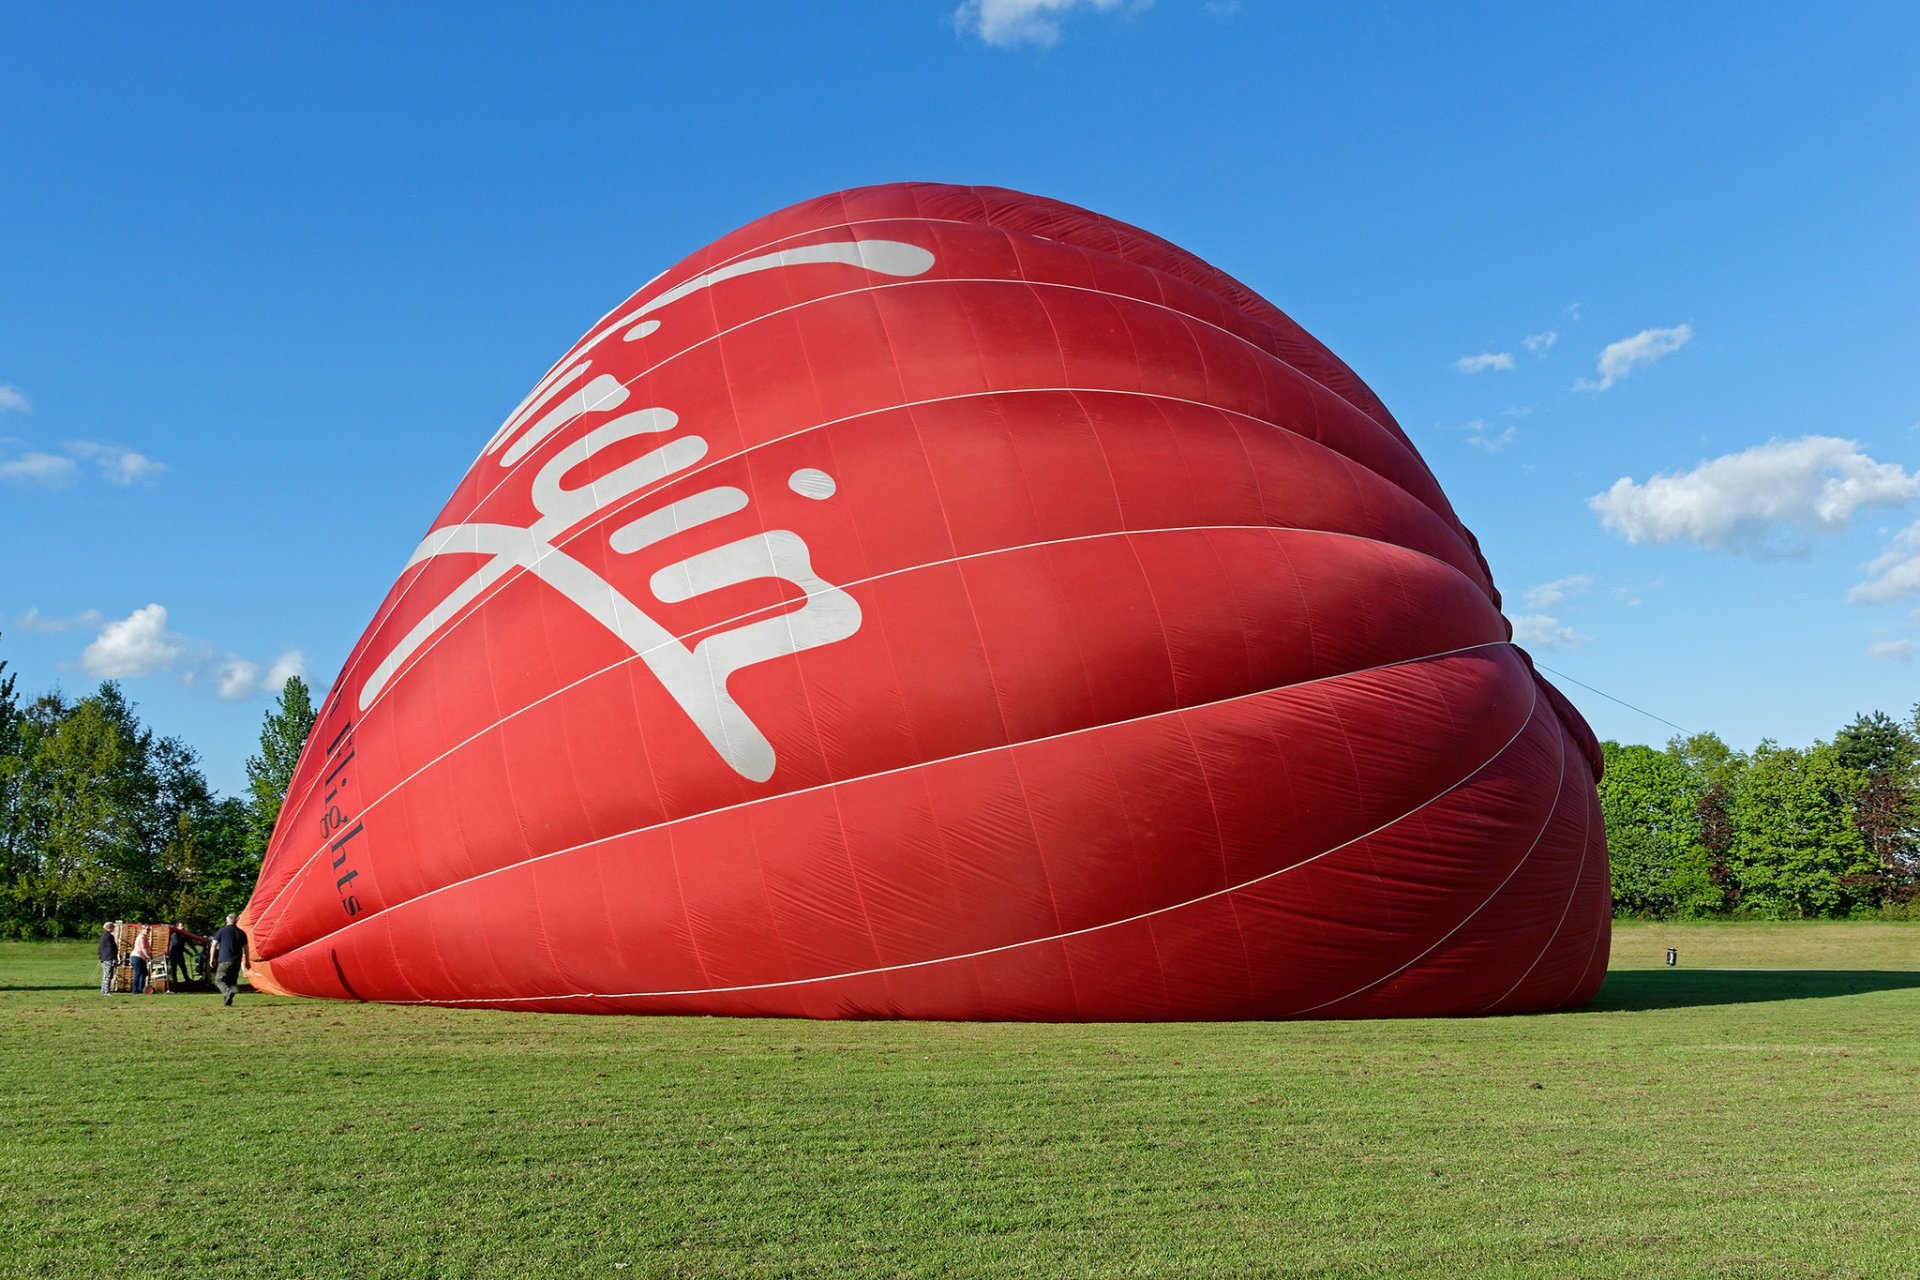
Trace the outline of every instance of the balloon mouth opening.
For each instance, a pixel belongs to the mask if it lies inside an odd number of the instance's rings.
[[[274,978],[271,961],[261,960],[254,960],[245,966],[245,973],[252,988],[257,992],[278,995],[294,994]]]

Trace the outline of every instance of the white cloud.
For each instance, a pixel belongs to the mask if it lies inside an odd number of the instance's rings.
[[[1886,551],[1866,566],[1867,579],[1850,590],[1846,599],[1851,603],[1883,603],[1920,593],[1920,523],[1916,523],[1897,534]]]
[[[288,678],[295,675],[306,677],[304,658],[300,650],[288,650],[264,670],[259,663],[237,655],[207,651],[202,653],[197,667],[183,678],[188,685],[211,682],[218,697],[227,701],[243,701],[263,693],[278,693]]]
[[[76,463],[69,457],[38,452],[27,452],[17,458],[0,459],[0,479],[43,484],[52,487],[59,487],[72,479],[76,470]]]
[[[1556,330],[1548,330],[1543,332],[1525,336],[1522,341],[1523,345],[1528,352],[1540,358],[1544,358],[1546,354],[1556,343],[1559,336]]]
[[[167,629],[168,610],[158,603],[150,603],[121,620],[107,623],[82,655],[81,664],[88,673],[98,678],[109,679],[144,676],[170,669],[185,655],[187,647],[182,639]]]
[[[1562,625],[1557,618],[1543,614],[1518,615],[1511,619],[1515,642],[1543,649],[1573,649],[1588,643],[1591,638],[1569,626]]]
[[[1689,325],[1683,324],[1672,328],[1643,330],[1637,334],[1610,344],[1603,349],[1595,364],[1600,380],[1582,378],[1575,382],[1574,389],[1597,392],[1604,391],[1642,366],[1651,365],[1689,343],[1694,335]]]
[[[1706,461],[1685,474],[1656,474],[1642,485],[1625,476],[1587,501],[1605,527],[1635,543],[1691,542],[1702,547],[1768,558],[1804,554],[1814,536],[1840,533],[1863,507],[1898,507],[1920,494],[1920,474],[1910,474],[1896,464],[1875,462],[1857,442],[1826,436],[1809,436],[1793,441],[1775,441]]]
[[[11,412],[27,413],[31,411],[31,404],[27,396],[16,387],[10,384],[0,384],[0,414]]]
[[[13,619],[12,625],[22,632],[32,634],[55,634],[81,627],[96,627],[104,619],[98,610],[89,609],[71,618],[55,618],[42,616],[37,606],[32,606],[24,613]]]
[[[1489,424],[1483,419],[1474,419],[1466,424],[1467,436],[1467,443],[1488,453],[1497,453],[1517,437],[1517,429],[1510,424],[1496,434],[1492,432]]]
[[[1920,646],[1908,638],[1875,643],[1870,646],[1868,652],[1870,656],[1892,661],[1911,662],[1920,650]]]
[[[1577,301],[1568,304],[1563,310],[1563,316],[1572,322],[1577,323],[1581,320],[1581,314],[1582,304]]]
[[[12,459],[0,459],[0,479],[35,482],[53,487],[64,485],[76,476],[80,460],[93,463],[108,482],[123,486],[149,480],[169,470],[164,464],[124,447],[82,440],[66,442],[60,455],[32,450]],[[20,442],[8,440],[0,444],[17,446]]]
[[[222,700],[233,701],[245,700],[257,690],[261,673],[258,664],[239,657],[228,657],[218,663],[214,672],[217,694]]]
[[[1514,357],[1509,353],[1502,352],[1496,353],[1491,352],[1462,357],[1454,362],[1454,368],[1463,373],[1472,374],[1488,370],[1512,370],[1515,366]]]
[[[305,681],[308,674],[302,650],[294,649],[285,652],[274,662],[260,682],[259,687],[262,691],[278,693],[290,678],[298,677]]]
[[[81,655],[80,664],[90,675],[102,679],[136,678],[178,670],[181,684],[210,689],[223,700],[236,701],[279,691],[289,677],[307,675],[303,652],[295,649],[285,651],[266,669],[259,663],[178,634],[170,629],[168,609],[152,602],[121,620],[107,622]],[[71,621],[41,619],[36,608],[17,620],[31,629],[54,631],[90,621],[97,624],[101,615],[92,610]]]
[[[64,447],[71,456],[93,461],[109,482],[123,486],[154,478],[168,469],[165,465],[134,451],[122,447],[83,440],[68,442]]]
[[[1061,33],[1057,16],[1075,8],[1086,7],[1102,11],[1118,8],[1122,0],[966,0],[954,11],[953,20],[957,29],[974,34],[990,45],[1011,46],[1025,43],[1046,46],[1056,43]]]
[[[1535,609],[1547,609],[1559,604],[1571,597],[1585,592],[1593,583],[1589,575],[1573,575],[1527,588],[1521,595],[1528,607]]]

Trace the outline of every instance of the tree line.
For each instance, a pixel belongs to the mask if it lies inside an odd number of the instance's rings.
[[[1672,738],[1663,749],[1604,741],[1605,776],[1599,788],[1608,835],[1616,915],[1676,918],[1739,917],[1765,919],[1878,917],[1920,919],[1920,705],[1903,723],[1880,711],[1859,715],[1828,740],[1800,749],[1765,740],[1750,752],[1735,751],[1711,732]]]
[[[247,760],[247,795],[222,797],[209,786],[192,747],[141,724],[135,707],[112,680],[76,700],[54,691],[23,701],[6,663],[0,660],[0,938],[47,938],[87,934],[109,918],[179,921],[200,928],[243,906],[252,891],[295,761],[314,720],[309,689],[298,677],[288,680],[263,724],[259,753]]]

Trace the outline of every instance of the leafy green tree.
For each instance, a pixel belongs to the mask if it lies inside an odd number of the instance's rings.
[[[256,870],[263,859],[299,757],[316,717],[307,684],[298,676],[288,678],[274,707],[267,712],[260,736],[260,753],[247,759],[249,810],[246,852]]]
[[[8,663],[0,658],[0,757],[5,755],[16,748],[17,724],[20,714],[16,686],[16,677],[7,671]]]
[[[1605,769],[1598,791],[1607,830],[1616,913],[1670,915],[1678,906],[1675,878],[1688,867],[1689,855],[1697,843],[1698,826],[1687,771],[1672,754],[1641,745],[1625,745],[1610,741],[1601,743]]]
[[[0,866],[0,936],[54,936],[89,930],[107,916],[177,918],[197,869],[242,859],[244,806],[217,801],[201,772],[194,751],[179,739],[155,737],[117,685],[107,682],[93,694],[69,705],[58,693],[43,696],[23,710],[10,709],[5,756],[0,757],[6,783]]]
[[[1840,762],[1848,767],[1865,772],[1879,771],[1902,776],[1920,761],[1920,742],[1911,730],[1883,712],[1876,711],[1859,715],[1835,735],[1833,746]]]
[[[135,899],[127,877],[138,835],[132,816],[123,801],[129,748],[114,717],[98,697],[81,700],[37,746],[32,775],[45,796],[46,812],[35,858],[21,885],[35,935],[54,936],[79,928],[81,922],[124,911]]]
[[[1733,829],[1729,855],[1730,870],[1740,889],[1740,911],[1774,919],[1845,915],[1871,899],[1861,886],[1871,883],[1876,863],[1854,820],[1856,799],[1866,784],[1866,774],[1845,764],[1838,747],[1823,743],[1802,751],[1762,741],[1733,795],[1730,808]]]
[[[1693,844],[1680,860],[1672,886],[1676,915],[1698,918],[1725,913],[1738,899],[1738,889],[1728,869],[1728,853],[1732,838],[1730,811],[1731,793],[1747,767],[1747,758],[1712,733],[1698,733],[1670,740],[1667,750],[1685,770],[1693,802],[1694,821]]]
[[[23,802],[22,788],[26,762],[22,754],[23,718],[16,691],[16,677],[7,671],[7,663],[0,659],[0,875],[7,878],[0,883],[10,883],[16,848],[15,827],[17,815]]]
[[[133,918],[146,919],[155,911],[162,888],[156,858],[166,834],[161,779],[154,765],[161,746],[152,730],[140,722],[136,709],[115,681],[105,681],[75,709],[92,708],[113,728],[120,749],[111,771],[97,779],[116,812],[121,838],[100,844],[96,854],[105,862],[123,902],[124,909]]]
[[[1877,866],[1863,886],[1874,905],[1903,902],[1913,897],[1920,877],[1920,752],[1920,736],[1915,725],[1904,724],[1878,711],[1858,716],[1835,735],[1834,748],[1842,762],[1864,774],[1865,782],[1855,798],[1854,821]]]
[[[249,809],[245,801],[235,797],[214,798],[208,805],[180,813],[178,826],[165,852],[173,890],[169,908],[170,918],[187,922],[190,927],[212,927],[225,913],[239,910],[251,893],[258,870],[246,854]]]

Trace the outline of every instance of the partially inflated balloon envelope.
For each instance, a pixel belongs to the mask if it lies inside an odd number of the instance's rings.
[[[1551,1010],[1588,1000],[1606,967],[1610,888],[1591,731],[1513,644],[1478,547],[1387,410],[1352,372],[1274,306],[1203,261],[1143,231],[1074,207],[1005,190],[908,184],[855,190],[799,204],[727,235],[659,277],[594,325],[493,432],[410,558],[332,687],[296,772],[248,914],[258,986],[323,997],[552,1011],[1053,1020],[1348,1017]]]

